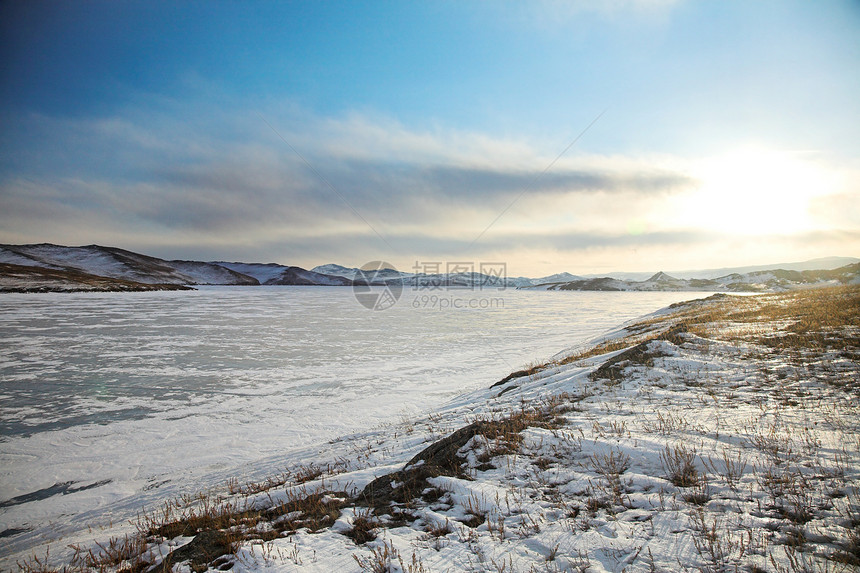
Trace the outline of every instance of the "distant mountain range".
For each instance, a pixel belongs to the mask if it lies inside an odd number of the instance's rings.
[[[799,288],[821,284],[860,284],[860,259],[832,258],[782,265],[791,268],[747,267],[744,271],[712,276],[715,271],[697,271],[707,278],[677,278],[661,272],[643,280],[627,277],[585,277],[561,273],[539,278],[501,277],[478,273],[408,273],[386,268],[372,273],[335,264],[316,266],[312,270],[272,263],[214,262],[166,260],[117,248],[94,245],[71,247],[50,244],[0,245],[0,291],[8,292],[149,290],[180,289],[188,285],[292,285],[349,286],[355,284],[398,284],[419,288],[516,288],[550,290],[594,290],[643,291],[672,290],[753,292]],[[821,264],[819,269],[806,268],[811,264]]]
[[[669,271],[670,275],[682,279],[715,279],[734,274],[743,274],[760,271],[777,270],[807,271],[812,270],[831,270],[859,262],[860,259],[852,257],[825,257],[805,261],[752,266],[674,271]],[[631,281],[643,281],[649,278],[654,272],[611,272],[604,275],[598,274],[584,274],[582,278],[602,278],[606,277]]]
[[[800,271],[779,269],[754,271],[743,273],[733,273],[713,279],[681,279],[659,272],[644,281],[626,280],[604,277],[543,284],[527,288],[543,290],[604,291],[695,291],[718,292],[767,292],[782,291],[815,286],[843,284],[860,284],[860,263],[855,263],[835,269],[829,270],[808,270]]]
[[[538,278],[494,276],[477,272],[445,273],[409,273],[391,269],[387,269],[374,274],[375,280],[400,281],[406,286],[427,287],[431,288],[440,287],[470,288],[474,287],[501,288],[511,288],[528,287],[553,282],[561,282],[578,280],[584,278],[566,272]],[[313,272],[343,277],[352,280],[356,277],[368,276],[359,269],[346,267],[336,264],[327,264],[312,268]]]

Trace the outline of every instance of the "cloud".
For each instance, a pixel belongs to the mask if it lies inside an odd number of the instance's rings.
[[[692,183],[688,176],[641,165],[596,158],[563,161],[546,173],[547,156],[521,143],[494,140],[481,134],[413,132],[391,121],[378,123],[354,116],[342,121],[320,119],[305,121],[283,136],[300,150],[300,158],[257,118],[230,116],[215,118],[211,129],[192,113],[187,121],[170,123],[158,118],[145,124],[133,116],[68,121],[40,117],[30,118],[33,126],[19,125],[18,133],[42,134],[23,139],[25,148],[3,170],[3,194],[18,210],[53,209],[44,203],[76,204],[95,214],[101,212],[146,221],[154,227],[221,230],[238,229],[277,223],[296,224],[313,219],[315,228],[330,222],[340,225],[357,209],[366,217],[415,222],[449,217],[451,208],[466,212],[495,212],[525,193],[533,199],[549,195],[625,192],[650,195],[671,193]],[[272,124],[294,125],[290,117]],[[23,178],[35,184],[22,187]]]
[[[473,257],[572,260],[577,256],[706,247],[718,239],[719,233],[686,228],[683,222],[665,216],[672,201],[700,185],[678,157],[591,156],[574,149],[547,170],[558,152],[529,142],[453,130],[414,130],[389,119],[351,114],[341,118],[320,118],[293,108],[270,108],[262,117],[246,110],[186,107],[169,101],[157,112],[135,109],[115,116],[73,120],[41,116],[17,117],[0,137],[0,191],[0,242],[108,243],[170,257],[265,259],[310,266],[334,260],[356,264],[382,256],[408,263],[411,258]]]

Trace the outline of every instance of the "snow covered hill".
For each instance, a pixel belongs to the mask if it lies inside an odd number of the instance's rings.
[[[263,285],[307,285],[340,286],[352,285],[352,280],[336,274],[319,272],[314,270],[309,271],[295,266],[286,266],[273,263],[238,263],[216,262],[215,264],[255,278]]]
[[[93,245],[78,247],[69,247],[50,244],[30,245],[0,245],[0,262],[21,265],[78,272],[104,277],[133,281],[146,284],[223,284],[248,285],[259,284],[256,279],[214,264],[194,261],[169,261],[116,248]]]
[[[312,268],[311,271],[323,274],[337,276],[341,276],[352,280],[359,271],[359,268],[350,268],[340,265],[331,263],[331,264],[320,265]]]
[[[563,272],[535,279],[529,279],[532,284],[535,285],[550,283],[568,282],[583,279],[583,277],[571,274],[567,272]]]
[[[0,269],[0,290],[93,290],[85,283],[72,280],[80,274],[151,285],[159,284],[170,285],[333,285],[337,286],[350,285],[351,281],[339,277],[316,273],[297,267],[274,264],[210,262],[174,260],[170,261],[117,248],[94,245],[71,247],[48,244],[30,245],[0,245],[0,263],[57,271],[53,273],[17,273],[14,281]],[[98,288],[109,289],[113,283],[117,290],[128,290],[127,286],[105,280]],[[28,284],[28,276],[32,277],[34,284]],[[60,271],[68,273],[60,280]],[[48,284],[53,276],[56,284]]]

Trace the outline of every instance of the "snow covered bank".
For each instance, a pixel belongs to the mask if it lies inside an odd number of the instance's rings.
[[[716,296],[667,308],[497,385],[467,394],[427,417],[332,441],[327,458],[299,459],[285,471],[254,484],[232,482],[220,490],[184,498],[137,522],[65,540],[79,551],[57,549],[70,567],[140,571],[165,562],[180,570],[218,568],[240,571],[830,571],[855,570],[860,563],[860,287],[843,287],[755,297]],[[23,563],[23,569],[43,570],[44,554]]]

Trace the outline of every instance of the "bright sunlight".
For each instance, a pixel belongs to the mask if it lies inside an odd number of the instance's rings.
[[[680,219],[692,226],[735,234],[756,235],[776,234],[788,235],[810,230],[815,225],[808,209],[813,198],[834,192],[835,177],[823,168],[802,158],[800,153],[746,148],[699,162],[692,173],[702,184],[680,203]]]

